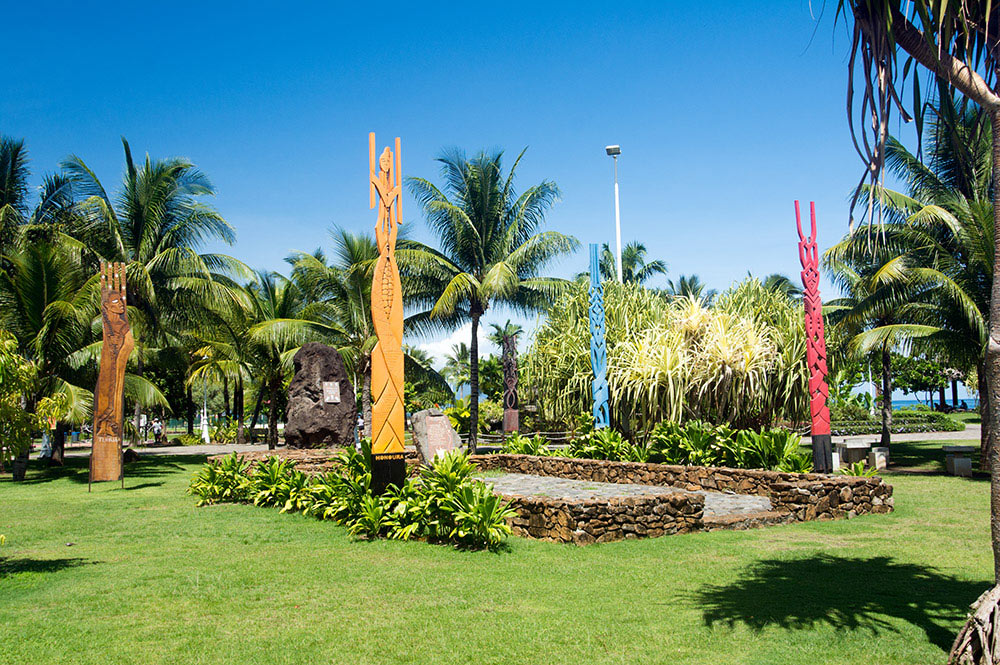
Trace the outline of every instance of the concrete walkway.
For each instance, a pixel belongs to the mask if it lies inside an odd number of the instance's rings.
[[[514,495],[574,500],[607,500],[615,498],[631,497],[677,493],[700,494],[705,497],[704,517],[711,519],[751,515],[770,511],[772,506],[768,497],[709,491],[691,491],[665,486],[601,482],[576,480],[550,476],[540,476],[512,473],[504,473],[497,476],[485,476],[478,479],[493,486],[496,493],[504,495]]]
[[[963,441],[970,440],[979,441],[981,437],[981,424],[966,424],[965,431],[909,433],[891,434],[891,442],[918,441],[954,441],[959,440]],[[881,436],[877,434],[866,434],[864,435],[842,436],[833,436],[833,443],[845,441],[861,441],[878,445]],[[803,437],[802,444],[811,444],[811,437]]]

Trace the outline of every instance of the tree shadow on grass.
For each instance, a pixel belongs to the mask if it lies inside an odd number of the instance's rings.
[[[948,445],[960,445],[946,441],[934,442],[932,446],[925,442],[893,441],[890,446],[890,455],[892,463],[888,470],[889,472],[926,474],[931,475],[946,475],[945,460],[946,454],[941,447]],[[971,458],[974,473],[973,480],[988,480],[989,476],[980,472],[980,453],[977,441],[961,442],[961,445],[971,445],[976,448],[975,452],[967,455]]]
[[[129,479],[142,479],[159,477],[187,470],[182,464],[200,463],[205,461],[205,456],[193,455],[173,456],[144,454],[134,461],[125,464],[125,489],[129,489]],[[48,467],[45,462],[31,460],[27,474],[23,484],[34,484],[50,482],[61,479],[65,479],[82,484],[87,484],[89,479],[89,457],[68,457],[63,466]],[[10,482],[9,477],[5,482]]]
[[[732,584],[707,585],[695,593],[695,600],[702,608],[706,625],[723,624],[730,626],[741,623],[757,631],[773,625],[791,630],[809,630],[824,623],[838,630],[867,631],[873,635],[896,631],[889,619],[901,619],[923,630],[931,643],[947,651],[951,646],[959,626],[971,604],[991,583],[987,580],[972,582],[941,573],[930,567],[896,562],[889,557],[849,558],[823,554],[803,559],[767,559],[750,566]]]
[[[95,562],[79,558],[40,559],[24,558],[0,558],[0,579],[23,573],[54,573],[64,569],[77,567],[85,565],[91,565]]]

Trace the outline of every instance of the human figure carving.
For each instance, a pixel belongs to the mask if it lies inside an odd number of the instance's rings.
[[[97,385],[94,392],[94,423],[90,475],[92,481],[120,480],[122,476],[123,403],[124,375],[128,359],[134,347],[134,337],[127,318],[126,280],[124,263],[102,263],[100,270],[101,311],[103,327],[103,340]]]
[[[379,254],[374,271],[372,290],[372,315],[378,341],[372,352],[372,454],[377,459],[397,461],[400,472],[404,470],[403,464],[405,417],[403,395],[403,310],[400,278],[395,256],[395,247],[401,215],[400,138],[395,141],[395,158],[388,146],[375,162],[375,136],[372,132],[369,137],[370,158],[371,208],[378,208],[375,233]],[[373,468],[373,486],[377,484]]]

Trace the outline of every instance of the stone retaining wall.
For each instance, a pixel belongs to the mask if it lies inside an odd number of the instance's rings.
[[[794,520],[832,519],[870,513],[887,513],[893,509],[892,487],[878,477],[831,476],[820,474],[804,474],[757,470],[683,466],[540,456],[499,454],[475,456],[471,459],[482,469],[601,482],[668,486],[689,490],[731,491],[740,494],[752,494],[769,497],[774,511],[786,513]]]
[[[701,530],[704,501],[703,495],[679,493],[599,500],[576,501],[561,499],[505,495],[516,514],[511,523],[513,534],[520,536],[581,545],[625,539],[650,537]]]

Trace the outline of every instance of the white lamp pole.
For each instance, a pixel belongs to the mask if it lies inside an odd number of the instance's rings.
[[[616,240],[616,267],[617,279],[619,283],[623,283],[622,262],[621,233],[619,195],[619,187],[617,173],[617,159],[621,152],[619,145],[606,146],[606,153],[613,158],[614,164],[614,186],[615,208]]]

